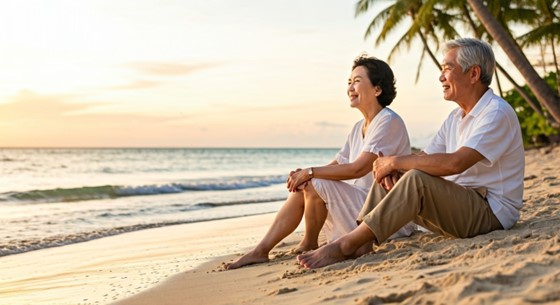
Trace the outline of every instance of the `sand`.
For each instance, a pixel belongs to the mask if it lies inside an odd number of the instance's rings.
[[[371,254],[315,270],[306,270],[295,264],[295,256],[288,251],[296,245],[301,235],[300,229],[275,249],[270,262],[223,272],[222,263],[231,261],[246,251],[260,239],[274,216],[273,214],[140,231],[64,247],[43,250],[0,258],[0,304],[106,304],[115,301],[117,305],[140,304],[385,304],[389,303],[422,304],[560,304],[560,147],[529,150],[526,155],[524,206],[520,220],[511,230],[494,232],[468,239],[452,239],[429,233],[416,233],[412,237],[391,241],[374,248]],[[24,263],[31,263],[32,267],[24,267]]]
[[[248,247],[258,240],[260,231],[265,230],[273,218],[273,214],[181,225],[138,231],[76,244],[13,255],[0,257],[0,305],[33,304],[107,304],[143,291],[161,282],[172,275],[197,268],[203,263],[239,251],[239,247]]]

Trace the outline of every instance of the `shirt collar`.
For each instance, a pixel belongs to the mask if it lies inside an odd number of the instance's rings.
[[[468,116],[477,117],[489,103],[492,99],[494,95],[493,91],[490,87],[482,96],[477,102],[473,108],[467,115]],[[457,111],[455,115],[461,117],[462,117],[464,113],[462,109],[458,107],[459,111]]]

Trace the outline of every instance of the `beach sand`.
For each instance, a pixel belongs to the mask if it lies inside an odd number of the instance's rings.
[[[429,233],[416,233],[412,237],[391,241],[374,248],[371,254],[315,270],[307,270],[298,266],[289,250],[296,245],[301,235],[300,229],[273,250],[271,262],[223,272],[222,262],[229,262],[245,252],[262,237],[273,218],[272,214],[146,230],[63,247],[48,249],[0,258],[0,304],[105,304],[113,302],[118,305],[141,304],[381,304],[394,303],[417,304],[560,304],[560,147],[526,151],[526,163],[524,205],[519,222],[511,230],[494,232],[468,239],[452,239]]]
[[[33,304],[107,304],[146,290],[175,274],[194,269],[204,263],[238,251],[254,244],[273,219],[274,214],[262,215],[165,227],[128,233],[65,246],[0,257],[0,305]]]

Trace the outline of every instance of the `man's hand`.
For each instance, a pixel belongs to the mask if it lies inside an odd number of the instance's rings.
[[[379,156],[373,163],[373,167],[372,171],[375,178],[377,182],[383,185],[382,181],[389,176],[396,170],[393,166],[393,162],[392,162],[394,157],[385,157],[380,150]],[[392,182],[393,179],[389,179],[392,180],[386,182],[394,185]]]

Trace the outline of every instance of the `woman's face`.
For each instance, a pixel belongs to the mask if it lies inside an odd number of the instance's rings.
[[[376,86],[374,87],[371,83],[367,74],[368,70],[363,66],[357,66],[352,72],[351,76],[348,81],[347,93],[350,100],[350,106],[354,108],[361,106],[365,106],[373,101],[377,101],[377,93],[380,89]]]

